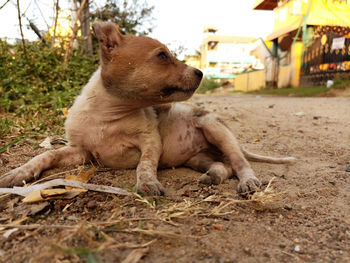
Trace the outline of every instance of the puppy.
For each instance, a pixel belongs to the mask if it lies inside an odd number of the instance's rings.
[[[108,22],[99,22],[92,25],[95,34],[99,41],[101,57],[101,64],[70,108],[65,125],[66,135],[69,145],[56,150],[49,151],[37,156],[24,165],[9,172],[0,177],[0,186],[7,187],[22,184],[38,177],[42,171],[53,167],[82,164],[94,159],[101,165],[118,169],[136,168],[137,180],[136,191],[149,195],[163,195],[165,190],[157,178],[157,168],[175,167],[183,165],[204,173],[200,178],[201,182],[209,184],[219,184],[234,174],[239,178],[238,192],[254,191],[260,184],[244,155],[250,159],[275,163],[285,163],[294,161],[294,157],[276,158],[255,155],[241,150],[232,132],[217,115],[179,103],[170,103],[189,99],[198,87],[203,75],[201,71],[177,61],[171,54],[165,45],[151,38],[143,36],[122,35],[115,24]]]

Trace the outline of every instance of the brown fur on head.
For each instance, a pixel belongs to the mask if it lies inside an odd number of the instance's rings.
[[[176,60],[165,45],[154,39],[144,36],[122,35],[119,31],[118,26],[111,22],[99,22],[92,25],[95,34],[99,41],[101,56],[101,75],[105,88],[111,95],[116,96],[129,101],[147,105],[151,105],[175,101],[185,100],[191,97],[194,92],[198,87],[202,78],[202,72],[196,69],[186,65]]]

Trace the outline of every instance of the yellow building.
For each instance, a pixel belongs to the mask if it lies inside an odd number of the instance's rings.
[[[72,32],[72,27],[71,29],[72,24],[70,16],[71,16],[71,12],[66,10],[60,10],[59,13],[57,20],[56,32],[56,36],[57,38],[66,40],[71,36]],[[49,28],[49,32],[50,36],[53,36],[54,32],[54,26],[52,26]]]
[[[196,55],[185,55],[184,60],[187,65],[197,68],[200,68],[200,54]]]
[[[253,67],[259,64],[256,58],[250,54],[253,42],[256,39],[252,37],[244,37],[220,35],[216,34],[217,29],[212,27],[207,27],[204,31],[204,38],[201,46],[200,63],[200,68],[203,70],[205,75],[212,78],[227,79],[234,79],[236,74]]]
[[[254,10],[273,10],[274,16],[274,27],[267,39],[273,42],[273,47],[270,54],[275,58],[272,64],[274,75],[272,81],[274,85],[279,87],[286,86],[297,86],[301,83],[315,84],[323,83],[328,79],[333,78],[335,73],[344,72],[350,70],[350,50],[348,37],[350,36],[350,0],[257,0],[254,5]]]

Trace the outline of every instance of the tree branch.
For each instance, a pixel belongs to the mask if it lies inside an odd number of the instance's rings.
[[[5,8],[6,4],[11,0],[7,0],[0,8],[0,11],[4,6]]]
[[[26,49],[25,41],[23,33],[22,26],[21,18],[20,9],[19,0],[17,0],[17,5],[18,17],[20,29],[21,36],[22,38],[23,50],[26,62],[27,66],[28,64],[28,59]]]
[[[56,3],[56,13],[55,20],[54,29],[53,36],[51,44],[51,49],[54,45],[56,36],[57,23],[59,10],[59,0],[57,0]]]
[[[82,9],[83,11],[84,5],[85,5],[87,1],[85,0],[83,0],[77,12],[77,16],[73,27],[72,34],[67,50],[66,55],[64,60],[64,64],[66,65],[68,61],[71,57],[73,52],[73,47],[74,41],[76,37],[78,28],[78,23],[80,16]]]

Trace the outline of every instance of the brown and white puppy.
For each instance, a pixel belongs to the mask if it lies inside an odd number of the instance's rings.
[[[175,167],[183,165],[204,173],[200,179],[203,183],[218,184],[235,173],[239,180],[238,191],[243,192],[255,190],[260,184],[244,155],[251,159],[275,163],[293,162],[293,157],[281,158],[264,157],[246,152],[242,152],[232,132],[217,115],[179,103],[169,103],[186,100],[191,97],[200,84],[202,77],[201,71],[177,61],[171,54],[165,45],[151,38],[142,36],[122,35],[115,24],[108,22],[93,23],[93,29],[100,45],[101,59],[101,66],[92,76],[70,109],[65,125],[66,135],[69,145],[59,149],[46,152],[37,156],[24,165],[7,173],[0,177],[0,187],[20,185],[38,177],[42,171],[52,167],[82,164],[94,159],[101,165],[117,169],[136,168],[137,178],[137,190],[148,195],[161,195],[165,190],[157,178],[157,168]]]

